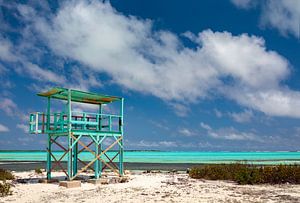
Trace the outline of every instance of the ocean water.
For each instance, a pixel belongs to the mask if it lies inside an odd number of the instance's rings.
[[[232,163],[240,161],[247,161],[247,163],[258,164],[300,164],[300,152],[210,152],[176,151],[124,151],[124,162],[135,163],[200,163]],[[42,151],[0,151],[0,162],[11,161],[46,161],[46,152]],[[83,152],[78,156],[84,161],[88,161],[93,159],[93,155],[89,152]],[[64,152],[54,152],[54,155],[58,158],[62,156]],[[117,152],[110,152],[107,154],[111,157],[114,156]],[[67,156],[65,156],[63,160],[67,161]]]

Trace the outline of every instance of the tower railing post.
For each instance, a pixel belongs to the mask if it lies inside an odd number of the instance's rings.
[[[119,125],[119,130],[121,133],[121,135],[120,135],[122,138],[120,141],[119,150],[119,172],[120,176],[123,176],[124,173],[123,168],[123,159],[124,153],[123,155],[124,151],[123,144],[123,122],[124,106],[124,98],[122,98],[121,101],[121,107],[120,111],[121,121]]]
[[[94,164],[95,170],[95,179],[97,179],[101,176],[102,172],[102,164],[100,160],[99,162],[98,158],[95,162],[95,166]],[[97,114],[98,118],[98,130],[101,131],[102,129],[102,105],[101,104],[99,105],[98,116]],[[96,137],[97,143],[95,143],[95,157],[97,157],[101,152],[101,143],[99,143],[100,141],[100,137],[99,135]]]
[[[50,110],[51,108],[50,97],[48,97],[47,102],[47,117],[46,126],[46,130],[48,133],[47,146],[48,144],[47,149],[47,168],[46,166],[47,174],[47,179],[50,180],[51,178],[51,169],[52,165],[51,160],[52,162],[51,157],[52,149],[51,134],[49,133],[50,125]]]
[[[71,115],[72,115],[71,108],[71,89],[68,89],[68,98],[67,107],[68,113],[67,111],[68,119],[68,150],[69,148],[68,157],[68,175],[70,180],[73,176],[72,171],[72,157],[73,153],[71,147],[72,149],[72,138],[71,134],[72,132]]]

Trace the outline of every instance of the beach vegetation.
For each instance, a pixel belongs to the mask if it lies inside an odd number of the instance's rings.
[[[10,171],[3,169],[0,168],[0,180],[4,181],[7,180],[13,180],[15,177],[14,176]]]
[[[288,165],[266,166],[258,166],[240,163],[236,163],[232,164],[213,164],[196,167],[193,167],[189,172],[189,177],[197,179],[220,180],[229,180],[237,182],[239,184],[282,184],[286,183],[295,184],[300,184],[300,165]]]
[[[7,196],[5,195],[10,195],[11,193],[10,188],[11,190],[11,184],[5,181],[8,180],[13,180],[15,178],[13,174],[9,171],[4,169],[0,169],[0,197]]]
[[[41,168],[36,168],[35,171],[35,173],[40,174],[42,174],[43,173]]]
[[[6,182],[5,180],[1,182],[0,183],[0,197],[5,197],[3,196],[11,195],[12,193],[10,189],[11,189],[11,184]]]

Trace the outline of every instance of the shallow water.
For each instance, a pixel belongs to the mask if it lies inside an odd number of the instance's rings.
[[[124,151],[124,162],[133,163],[230,163],[240,161],[246,161],[253,164],[300,164],[300,152],[209,152],[173,151]],[[3,161],[46,161],[46,151],[0,151],[0,162]],[[80,160],[86,161],[91,160],[94,156],[89,152],[82,152],[79,156]],[[63,156],[63,152],[57,152],[59,151],[53,153],[57,157]],[[108,156],[112,157],[117,153],[115,152],[108,152]],[[63,160],[66,161],[67,159],[66,155]]]

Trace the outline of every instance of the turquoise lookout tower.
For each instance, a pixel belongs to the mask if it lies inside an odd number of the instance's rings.
[[[124,175],[123,160],[123,116],[124,98],[99,94],[57,87],[45,92],[36,94],[47,99],[47,112],[37,112],[30,114],[30,133],[35,134],[47,134],[47,179],[51,179],[51,173],[56,166],[64,172],[68,180],[72,180],[85,171],[89,169],[94,171],[96,180],[100,177],[104,169],[109,169],[113,171],[119,176]],[[75,103],[82,103],[95,105],[96,112],[92,113],[72,110],[72,105],[79,105]],[[61,100],[66,108],[59,112],[53,112],[52,106],[52,100]],[[103,108],[106,104],[109,108],[110,103],[119,103],[117,113],[103,113]],[[82,160],[80,154],[84,151],[90,153],[89,160]],[[58,148],[63,151],[59,156],[54,151],[54,145]],[[63,160],[68,162],[66,167],[62,162]]]

